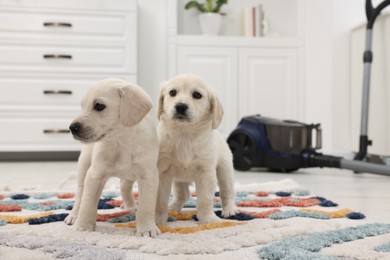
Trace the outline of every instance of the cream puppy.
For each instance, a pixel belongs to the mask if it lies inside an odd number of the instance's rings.
[[[83,99],[81,105],[82,111],[69,127],[75,139],[84,143],[78,162],[78,184],[74,207],[65,222],[81,231],[90,231],[95,230],[97,209],[97,205],[106,181],[113,176],[121,178],[121,192],[124,202],[124,207],[129,210],[135,207],[132,191],[133,182],[138,181],[140,198],[136,216],[136,235],[154,237],[161,233],[155,223],[155,207],[158,184],[158,172],[157,168],[158,152],[158,140],[156,131],[152,120],[148,114],[152,106],[151,99],[144,90],[138,86],[119,79],[107,79],[96,83],[90,88]]]
[[[233,173],[232,154],[226,142],[216,129],[220,125],[223,115],[223,108],[215,93],[199,78],[190,74],[182,74],[171,79],[162,84],[158,105],[158,117],[160,121],[158,127],[160,150],[158,165],[160,176],[159,190],[156,209],[156,222],[162,224],[167,222],[168,201],[173,181],[174,187],[174,196],[169,205],[169,210],[180,211],[190,195],[189,184],[195,183],[197,198],[197,217],[202,224],[221,220],[213,213],[213,198],[218,182],[222,204],[222,214],[224,218],[236,214],[235,197],[233,182]]]

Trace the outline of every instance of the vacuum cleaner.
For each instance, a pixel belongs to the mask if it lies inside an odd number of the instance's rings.
[[[266,168],[271,171],[282,172],[292,172],[301,168],[318,167],[326,167],[348,169],[358,172],[366,172],[390,176],[390,166],[362,161],[345,159],[342,157],[325,155],[316,151],[322,147],[321,136],[321,129],[320,124],[306,124],[301,122],[288,120],[282,120],[265,117],[258,115],[252,116],[244,117],[239,123],[237,127],[229,136],[227,141],[233,155],[233,164],[235,169],[241,171],[247,171],[254,167],[259,168]]]
[[[361,127],[359,149],[354,159],[346,159],[342,157],[327,155],[318,152],[322,145],[320,124],[306,124],[301,122],[289,120],[282,120],[255,115],[244,117],[230,135],[227,140],[229,146],[233,154],[233,163],[236,170],[243,171],[247,171],[254,167],[266,168],[272,171],[287,172],[292,172],[301,168],[318,167],[326,167],[347,169],[357,172],[364,172],[390,176],[390,156],[371,155],[367,154],[368,146],[372,144],[367,135],[368,129],[368,115],[370,82],[371,64],[373,59],[372,48],[372,31],[375,20],[383,9],[390,4],[390,0],[383,1],[374,9],[371,0],[366,0],[366,14],[368,22],[366,29],[366,44],[363,57],[364,63],[362,111],[361,116]]]

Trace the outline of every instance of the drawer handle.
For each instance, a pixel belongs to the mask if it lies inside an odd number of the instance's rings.
[[[70,133],[70,130],[66,129],[46,129],[42,132],[44,132],[44,134],[65,134]]]
[[[57,22],[44,22],[44,27],[64,27],[71,28],[72,26],[72,24],[71,23]]]
[[[72,59],[72,56],[71,55],[61,54],[44,54],[43,57],[45,59],[68,59],[66,60]]]
[[[72,93],[72,91],[66,90],[44,90],[43,93],[46,94],[58,94],[71,95]]]

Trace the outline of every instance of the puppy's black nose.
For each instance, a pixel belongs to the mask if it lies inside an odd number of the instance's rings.
[[[81,124],[77,122],[73,123],[69,126],[70,131],[71,129],[72,134],[75,134],[79,132],[81,127]]]
[[[188,108],[188,105],[183,103],[179,103],[175,105],[175,110],[176,108],[177,113],[182,114],[184,114]]]

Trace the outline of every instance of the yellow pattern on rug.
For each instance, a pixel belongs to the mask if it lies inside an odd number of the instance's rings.
[[[178,220],[192,220],[192,216],[197,214],[197,211],[195,210],[191,210],[193,211],[184,211],[180,212],[174,211],[169,211],[168,215]]]
[[[232,222],[228,221],[230,222],[215,222],[207,224],[202,224],[195,227],[172,228],[170,227],[158,225],[162,233],[167,233],[188,234],[203,231],[216,229],[229,227],[246,224],[247,223],[239,222]],[[124,227],[133,228],[137,227],[135,222],[126,222],[128,223],[123,223],[115,224],[116,227]]]
[[[25,223],[29,221],[29,219],[36,218],[44,217],[55,214],[52,212],[45,212],[36,214],[22,216],[8,215],[0,215],[0,218],[6,220],[8,223],[13,224],[20,224]]]

